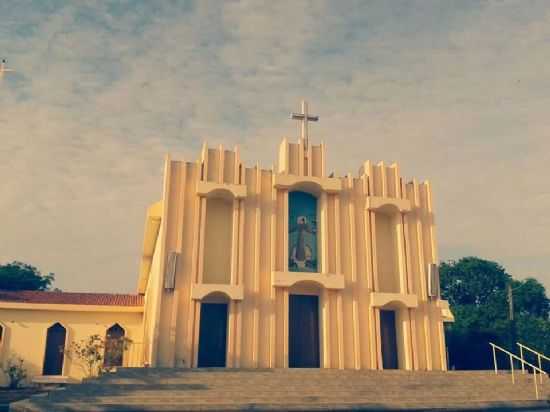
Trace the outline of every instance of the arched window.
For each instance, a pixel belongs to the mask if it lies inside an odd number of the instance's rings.
[[[1,359],[3,344],[5,340],[6,332],[5,326],[1,323],[0,324],[0,357]]]
[[[115,324],[108,329],[107,329],[105,341],[105,347],[104,366],[108,367],[123,366],[124,344],[125,331],[119,324]]]
[[[289,193],[289,213],[288,228],[289,232],[288,236],[289,246],[289,271],[298,272],[318,272],[317,216],[317,199],[312,195],[308,193],[297,191]]]
[[[63,369],[64,354],[66,337],[66,328],[59,323],[56,323],[47,329],[45,355],[43,367],[43,375],[62,375]]]

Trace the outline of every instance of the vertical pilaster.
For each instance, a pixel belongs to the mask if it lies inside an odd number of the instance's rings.
[[[261,178],[261,171],[257,163],[255,173],[256,182],[255,187],[255,221],[254,244],[254,275],[253,288],[254,298],[253,335],[252,359],[254,368],[259,366],[259,346],[260,324],[260,308],[261,304],[260,289],[260,278],[261,274],[260,259],[260,254],[262,250],[260,242],[261,242],[261,215],[262,211],[261,202],[262,187]]]
[[[192,301],[193,307],[193,316],[191,316],[192,330],[192,362],[191,366],[196,368],[198,365],[198,347],[200,326],[201,301]]]
[[[335,271],[337,275],[342,275],[341,248],[341,236],[340,201],[340,194],[334,194],[334,211],[335,245],[333,253],[335,253]],[[338,364],[337,366],[340,370],[344,368],[344,322],[342,298],[343,291],[336,291],[336,308],[337,322],[338,352]]]
[[[224,181],[224,168],[225,154],[224,149],[222,145],[219,145],[218,149],[219,155],[218,176],[218,183],[223,183]]]
[[[403,329],[403,338],[405,358],[405,362],[404,369],[409,370],[413,370],[413,356],[411,342],[411,329],[410,324],[411,326],[410,310],[407,308],[399,310],[402,314],[403,318],[402,331]]]
[[[277,209],[277,189],[275,188],[274,181],[275,175],[272,171],[271,178],[272,197],[271,202],[271,271],[273,272],[276,267],[276,255],[277,239],[276,235],[277,225],[276,217]],[[276,343],[275,328],[276,327],[275,318],[276,290],[271,283],[270,288],[270,299],[269,330],[269,367],[271,368],[275,366],[275,347]],[[288,262],[287,260],[286,266],[288,266]]]
[[[419,295],[421,301],[424,334],[426,365],[426,370],[432,370],[433,368],[432,356],[431,333],[429,302],[427,292],[426,261],[424,252],[423,231],[423,225],[421,217],[421,207],[418,183],[414,178],[413,181],[413,185],[414,201],[416,217],[416,232],[419,260],[419,266],[418,270],[420,275],[421,292]]]
[[[348,208],[350,245],[350,256],[352,295],[352,318],[353,340],[353,363],[355,369],[361,369],[361,346],[360,342],[361,330],[359,315],[359,296],[357,270],[357,244],[356,235],[357,237],[355,214],[355,199],[353,183],[353,178],[349,173],[343,183],[348,196]]]
[[[183,266],[181,257],[183,252],[183,240],[185,204],[185,193],[187,178],[187,169],[183,162],[180,168],[180,179],[178,187],[178,200],[176,214],[177,223],[176,224],[176,241],[175,250],[179,255],[180,259],[177,260],[176,273],[176,283],[179,276],[178,276]],[[180,300],[179,287],[177,286],[172,292],[172,302],[169,330],[169,336],[168,359],[169,366],[174,367],[176,358],[175,353],[177,332],[178,320],[178,307]]]
[[[158,277],[155,288],[151,289],[157,294],[156,305],[153,309],[154,316],[152,321],[154,322],[151,347],[150,358],[152,366],[157,366],[158,362],[158,355],[162,304],[163,290],[164,292],[163,283],[166,257],[166,253],[167,221],[169,206],[169,198],[171,181],[171,160],[168,154],[165,158],[163,194],[163,208],[161,226],[159,232],[163,235],[159,238],[160,242],[160,265]]]
[[[412,355],[413,370],[419,370],[418,351],[417,338],[415,309],[408,309],[408,314],[410,322],[411,347]]]
[[[328,220],[327,215],[328,213],[327,196],[326,192],[322,192],[320,199],[321,231],[321,265],[320,272],[325,274],[328,273]]]
[[[204,257],[205,229],[206,223],[207,199],[203,197],[198,198],[200,208],[200,212],[197,223],[198,223],[198,250],[197,252],[195,280],[196,283],[202,283],[203,281],[204,263],[203,265]],[[192,351],[193,367],[197,367],[198,359],[199,328],[200,324],[200,313],[201,305],[200,301],[192,300],[192,306],[194,306],[195,316],[189,318],[192,323],[189,328],[192,332]]]
[[[235,326],[236,318],[236,300],[230,300],[228,306],[228,326],[226,342],[226,364],[228,368],[233,368],[235,364],[235,348],[236,330]]]
[[[338,369],[344,369],[344,325],[343,310],[342,297],[343,291],[337,290],[336,292],[336,296],[337,324],[338,342]]]
[[[289,364],[289,288],[284,288],[282,292],[283,294],[283,356],[284,368],[288,368]]]
[[[382,370],[383,366],[381,346],[381,338],[380,331],[381,333],[380,322],[380,308],[372,308],[373,312],[374,319],[375,341],[374,353],[375,353],[374,369]]]
[[[321,312],[322,316],[321,323],[322,327],[321,334],[322,338],[321,353],[322,361],[321,368],[331,368],[331,359],[330,355],[331,351],[330,340],[330,295],[327,289],[323,288],[321,294]]]

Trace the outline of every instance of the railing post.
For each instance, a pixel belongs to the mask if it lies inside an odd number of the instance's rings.
[[[498,374],[498,370],[496,354],[496,350],[494,346],[494,345],[491,344],[493,352],[494,365],[495,373],[496,374]]]
[[[537,381],[537,372],[535,368],[533,368],[534,381],[535,387],[536,400],[539,400],[539,395]]]
[[[511,371],[512,379],[512,383],[515,384],[514,370],[513,359],[511,354],[509,355],[510,361]]]
[[[520,349],[521,365],[522,369],[522,373],[525,374],[524,359],[523,350],[523,346],[520,344],[519,343]]]
[[[541,358],[541,354],[539,353],[537,353],[538,357],[538,362],[539,370],[543,371],[542,367]],[[542,374],[539,374],[541,379],[541,384],[542,382]]]

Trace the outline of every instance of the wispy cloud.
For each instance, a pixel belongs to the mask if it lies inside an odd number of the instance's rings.
[[[550,198],[546,159],[550,151],[548,109],[550,101],[550,6],[546,1],[520,2],[359,1],[335,2],[156,2],[138,1],[114,2],[8,1],[0,2],[0,51],[18,71],[0,84],[0,261],[23,259],[58,274],[58,287],[76,290],[134,290],[146,206],[160,196],[162,156],[166,151],[183,158],[195,159],[203,139],[232,146],[238,144],[249,163],[273,164],[279,138],[297,134],[287,115],[305,95],[322,121],[313,127],[315,138],[328,144],[330,166],[338,173],[355,172],[363,159],[399,161],[404,175],[430,179],[434,186],[441,258],[475,254],[501,261],[517,276],[536,275],[550,288],[549,218]]]

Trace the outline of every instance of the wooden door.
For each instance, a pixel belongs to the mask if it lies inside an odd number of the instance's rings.
[[[43,375],[62,375],[63,370],[64,350],[65,348],[66,332],[65,328],[61,324],[57,323],[50,327],[47,331],[45,355],[43,367]]]
[[[395,311],[387,310],[380,310],[380,323],[381,345],[383,365],[383,369],[398,369],[398,353],[396,333],[396,328]]]
[[[304,295],[289,295],[289,367],[294,368],[318,368],[320,365],[319,342],[319,301],[318,296]]]
[[[202,303],[201,308],[199,340],[198,367],[226,367],[226,349],[227,329],[228,307],[228,303]]]
[[[124,341],[125,333],[124,329],[120,325],[116,324],[108,328],[106,335],[105,341],[104,364],[105,367],[123,366],[123,359],[125,343]]]

